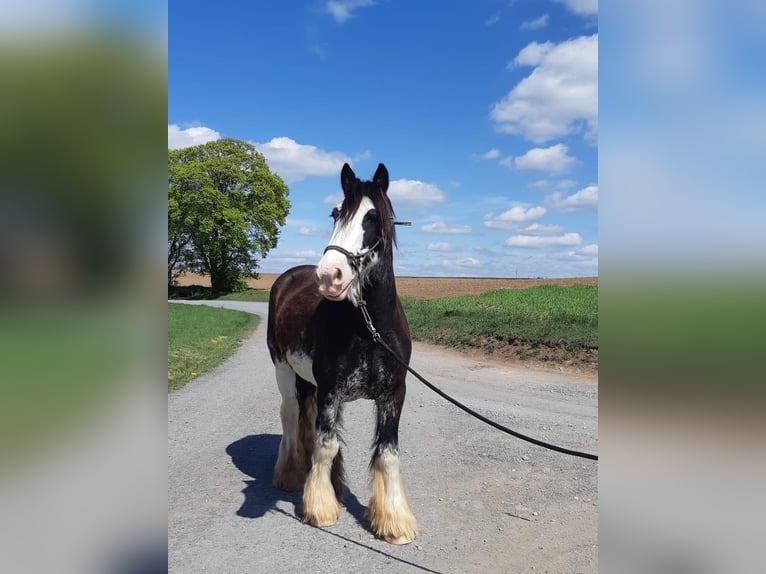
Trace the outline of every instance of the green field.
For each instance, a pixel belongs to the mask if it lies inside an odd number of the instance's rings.
[[[458,349],[475,349],[507,358],[527,360],[595,369],[598,365],[598,287],[581,285],[566,287],[543,285],[537,287],[495,291],[479,295],[425,300],[403,297],[403,303],[408,319],[413,339]],[[267,301],[269,292],[261,289],[251,289],[224,296],[219,299],[250,301]]]
[[[545,285],[527,289],[495,291],[481,295],[427,300],[405,299],[403,303],[409,321],[413,339],[456,348],[476,348],[491,353],[512,346],[518,348],[518,358],[539,358],[543,360],[556,360],[553,355],[542,357],[541,350],[556,350],[558,358],[576,359],[577,355],[592,355],[598,348],[598,288],[591,286],[562,287]]]
[[[249,313],[199,305],[168,304],[168,390],[174,390],[180,388],[188,381],[214,368],[234,353],[243,339],[258,325],[259,317]]]

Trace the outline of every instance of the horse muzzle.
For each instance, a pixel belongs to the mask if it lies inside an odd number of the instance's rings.
[[[340,301],[345,299],[351,287],[353,277],[351,273],[344,273],[340,267],[334,267],[326,268],[318,267],[316,276],[319,293],[328,300],[335,301]]]

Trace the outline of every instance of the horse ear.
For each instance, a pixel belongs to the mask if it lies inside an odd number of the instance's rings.
[[[344,163],[341,173],[341,185],[344,193],[348,193],[352,188],[353,190],[353,185],[357,178],[353,170],[348,163]]]
[[[389,175],[387,169],[384,164],[380,163],[376,171],[373,179],[373,183],[380,188],[383,193],[386,193],[388,188],[389,182]]]

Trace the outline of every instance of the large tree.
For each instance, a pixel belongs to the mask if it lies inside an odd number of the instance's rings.
[[[233,139],[223,139],[201,145],[168,152],[168,279],[172,284],[179,270],[193,270],[209,275],[213,291],[230,292],[242,286],[245,278],[255,276],[259,256],[263,257],[277,245],[280,226],[284,225],[290,206],[288,198],[289,189],[280,177],[270,171],[263,156],[249,143]]]

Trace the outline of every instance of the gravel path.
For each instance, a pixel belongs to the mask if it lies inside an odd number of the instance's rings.
[[[344,413],[344,457],[349,481],[339,523],[321,530],[299,522],[300,494],[282,492],[270,486],[280,438],[279,397],[266,344],[267,304],[226,301],[201,303],[260,314],[264,318],[256,331],[225,365],[168,396],[169,507],[168,512],[169,570],[175,573],[377,572],[504,573],[544,572],[581,573],[598,572],[597,523],[597,463],[552,452],[510,437],[472,418],[434,394],[413,377],[408,377],[408,393],[400,426],[401,468],[421,534],[411,545],[395,547],[373,537],[363,515],[370,494],[367,468],[374,425],[372,402],[362,400],[347,404]],[[573,449],[597,453],[598,390],[595,378],[517,368],[489,361],[480,362],[427,345],[414,344],[412,366],[439,387],[478,412],[524,434]]]

